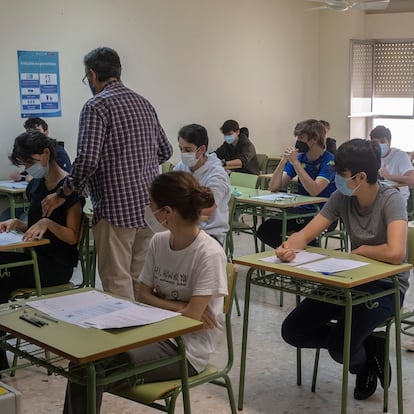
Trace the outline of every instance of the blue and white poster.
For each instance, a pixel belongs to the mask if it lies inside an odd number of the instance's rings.
[[[36,51],[17,51],[18,59],[19,81],[21,114],[21,118],[38,117],[61,117],[60,87],[58,52]]]

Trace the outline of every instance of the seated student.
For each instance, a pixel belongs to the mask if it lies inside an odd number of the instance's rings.
[[[333,193],[319,214],[302,230],[292,235],[276,249],[276,255],[283,261],[292,261],[295,256],[295,249],[302,249],[334,221],[341,217],[350,237],[352,252],[373,259],[393,264],[399,264],[406,259],[407,215],[405,203],[399,192],[394,188],[381,185],[377,182],[377,176],[380,165],[380,149],[376,143],[360,139],[352,139],[339,147],[335,156],[337,192]],[[356,375],[356,384],[353,397],[358,400],[366,399],[375,392],[377,385],[377,376],[384,387],[384,364],[385,338],[370,336],[374,329],[386,320],[394,315],[394,295],[377,298],[378,306],[369,308],[362,304],[353,307],[353,315],[351,337],[350,372]],[[344,307],[307,298],[302,301],[286,318],[282,326],[282,336],[286,342],[296,347],[307,348],[327,348],[334,361],[343,362]],[[358,290],[374,293],[389,289],[392,282],[388,277],[358,287]],[[409,271],[398,275],[401,304],[408,286]],[[338,320],[333,329],[326,324],[333,319]]]
[[[310,119],[298,123],[295,127],[294,136],[298,138],[294,147],[289,147],[285,150],[284,155],[273,174],[269,184],[270,191],[276,192],[285,187],[294,178],[298,175],[298,193],[302,195],[328,197],[335,191],[335,182],[334,156],[329,152],[325,150],[325,128],[318,120]],[[258,238],[266,244],[274,248],[280,245],[282,241],[282,220],[269,219],[259,226],[257,233]],[[305,217],[294,220],[289,220],[287,224],[288,232],[301,230],[313,217]],[[306,205],[288,210],[293,213],[308,213],[316,210],[316,205]],[[334,229],[337,223],[333,223],[329,230]]]
[[[196,124],[190,124],[181,128],[178,134],[178,138],[179,148],[181,152],[181,160],[174,168],[175,171],[184,171],[191,172],[201,185],[208,187],[212,190],[215,202],[212,207],[202,210],[201,214],[209,217],[207,221],[202,220],[199,225],[205,232],[216,239],[223,245],[226,234],[228,230],[228,205],[231,189],[228,174],[223,168],[221,162],[217,157],[215,153],[207,154],[208,138],[207,131],[203,126]]]
[[[336,140],[328,136],[331,127],[329,122],[324,120],[319,120],[320,123],[325,127],[326,135],[325,140],[326,150],[330,152],[335,155],[336,149]]]
[[[224,136],[224,142],[215,152],[218,158],[221,159],[223,166],[234,167],[231,171],[235,171],[259,175],[260,174],[260,170],[256,155],[256,151],[253,144],[249,139],[249,132],[246,127],[240,128],[238,122],[234,120],[226,120],[220,129]]]
[[[55,147],[55,158],[56,162],[61,168],[67,172],[70,172],[71,168],[71,163],[68,155],[63,146],[63,142],[58,142],[55,140],[53,140]],[[24,127],[26,131],[35,130],[39,131],[48,136],[48,125],[43,119],[39,118],[29,118],[24,122]],[[11,179],[15,181],[25,181],[29,182],[32,177],[28,174],[26,170],[15,170],[10,176]],[[27,214],[25,208],[19,208],[15,210],[16,217],[19,217],[22,221],[27,221]],[[10,218],[10,209],[8,208],[2,212],[0,217],[0,221],[6,220]]]
[[[64,204],[55,210],[49,218],[44,218],[42,214],[41,201],[47,195],[56,191],[62,184],[67,173],[56,164],[54,149],[54,140],[37,131],[29,131],[18,136],[15,140],[12,153],[9,158],[15,166],[23,165],[33,178],[26,189],[27,197],[30,203],[27,223],[17,219],[10,219],[0,223],[0,232],[9,232],[13,230],[24,232],[23,239],[28,241],[43,237],[50,240],[50,244],[37,247],[36,250],[42,286],[50,286],[67,283],[72,277],[73,269],[78,263],[77,243],[79,239],[82,213],[82,201],[74,194],[67,198]],[[34,287],[34,280],[33,269],[30,265],[8,269],[10,276],[0,278],[0,303],[7,302],[12,291],[20,287]],[[27,253],[11,252],[0,252],[0,263],[4,264],[24,260],[31,257]],[[8,361],[3,359],[4,365]],[[7,367],[3,365],[0,369]]]
[[[401,184],[405,184],[407,186],[399,187],[400,192],[406,201],[407,201],[410,195],[409,187],[414,187],[414,168],[407,154],[399,149],[390,147],[391,141],[391,133],[389,129],[381,125],[374,128],[370,133],[371,140],[375,141],[380,145],[381,151],[381,167],[379,171],[379,176],[387,180],[394,181]]]
[[[216,337],[222,332],[222,322],[224,297],[227,293],[226,260],[223,248],[211,237],[201,230],[198,224],[202,210],[210,207],[215,203],[212,191],[206,187],[201,186],[191,174],[180,170],[158,175],[153,181],[150,190],[150,206],[146,208],[145,216],[148,226],[156,233],[151,240],[144,266],[139,279],[138,301],[154,306],[179,312],[184,315],[204,322],[204,329],[184,336],[188,366],[190,376],[196,375],[205,369],[211,353],[215,350]],[[178,354],[174,340],[165,340],[160,342],[137,348],[115,357],[115,365],[121,361],[135,366]],[[143,373],[131,378],[106,386],[105,391],[120,385],[175,379],[180,377],[179,362],[169,366]],[[86,414],[85,399],[86,387],[69,382],[66,394],[64,414]],[[98,387],[97,392],[97,412],[99,414],[102,400],[103,387]],[[98,377],[103,371],[98,365],[97,369]],[[177,280],[173,275],[180,275]]]
[[[59,141],[54,141],[56,142],[55,155],[55,159],[58,165],[65,171],[70,172],[71,168],[71,164],[70,159],[68,155],[63,146],[63,142]],[[39,131],[48,136],[49,132],[48,129],[48,125],[43,119],[39,118],[29,118],[24,122],[24,127],[26,131],[35,130]],[[16,171],[9,177],[15,181],[30,181],[30,177],[26,171]]]

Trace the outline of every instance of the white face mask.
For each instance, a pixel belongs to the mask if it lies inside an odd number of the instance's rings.
[[[159,209],[154,212],[151,210],[150,206],[146,206],[144,210],[144,220],[149,228],[153,233],[157,233],[162,232],[168,230],[163,224],[167,221],[165,220],[161,223],[159,222],[155,216],[155,212],[156,213],[162,209],[162,208]]]
[[[36,161],[33,165],[26,169],[27,173],[33,177],[33,178],[38,179],[43,178],[48,172],[49,168],[49,164],[45,167],[41,165],[40,161]]]
[[[198,162],[198,158],[196,156],[197,152],[199,148],[194,152],[187,152],[181,153],[181,160],[183,164],[190,168],[194,167],[197,163]]]

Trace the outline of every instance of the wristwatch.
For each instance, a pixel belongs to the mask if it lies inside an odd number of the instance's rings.
[[[61,186],[57,189],[56,194],[57,196],[66,200],[67,199],[71,196],[69,195],[65,195],[63,188],[63,186]]]

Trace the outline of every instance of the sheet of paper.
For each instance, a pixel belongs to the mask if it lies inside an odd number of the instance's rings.
[[[251,197],[252,198],[261,200],[266,201],[287,200],[295,200],[296,198],[296,196],[291,194],[285,193],[275,193],[271,194],[263,195]]]
[[[28,184],[26,181],[22,181],[16,182],[9,180],[0,180],[0,187],[8,188],[13,189],[24,189],[26,188]]]
[[[21,242],[22,241],[23,233],[18,233],[13,231],[11,232],[6,232],[0,233],[0,246],[4,246]]]
[[[179,315],[179,313],[169,311],[140,304],[117,298],[99,291],[89,291],[87,292],[80,292],[60,297],[29,302],[29,306],[45,313],[57,319],[83,327],[95,327],[101,329],[118,328],[145,325],[173,317]]]
[[[300,250],[296,252],[296,256],[294,260],[290,262],[283,262],[275,256],[272,256],[260,259],[260,260],[271,263],[278,264],[282,263],[288,265],[295,266],[324,258],[327,256],[325,255],[309,252],[304,250]]]
[[[348,259],[330,258],[329,258],[315,262],[309,263],[298,266],[300,268],[317,272],[322,273],[336,273],[341,272],[347,270],[353,269],[368,265],[369,263]]]

